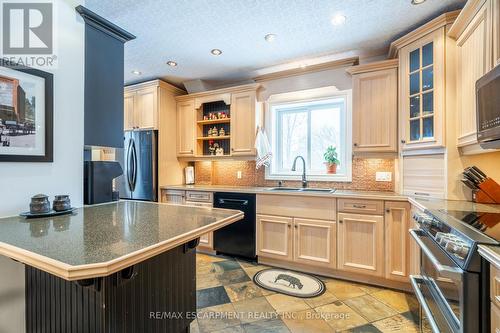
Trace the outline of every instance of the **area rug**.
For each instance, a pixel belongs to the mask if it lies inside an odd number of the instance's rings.
[[[314,276],[308,274],[287,270],[275,268],[268,269],[265,269],[256,273],[253,279],[254,283],[263,288],[272,291],[291,296],[303,298],[310,298],[319,296],[325,292],[326,288],[324,282]]]

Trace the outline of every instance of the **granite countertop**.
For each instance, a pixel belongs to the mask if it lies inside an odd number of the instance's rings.
[[[215,192],[217,191],[224,192],[230,192],[249,193],[273,195],[312,196],[338,198],[336,197],[372,199],[398,201],[407,201],[408,197],[394,192],[372,191],[339,190],[332,193],[326,192],[302,192],[270,191],[268,187],[237,186],[219,185],[166,185],[164,186],[160,186],[161,189],[180,190],[189,190]]]
[[[131,201],[120,201],[111,203],[78,208],[73,214],[47,218],[27,219],[17,216],[0,219],[0,254],[68,280],[75,280],[94,277],[105,276],[197,238],[207,232],[215,230],[241,219],[243,215],[242,211]]]

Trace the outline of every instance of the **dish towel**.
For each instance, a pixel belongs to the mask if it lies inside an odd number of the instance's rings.
[[[269,167],[271,163],[272,156],[271,147],[267,136],[265,132],[260,128],[257,133],[256,139],[255,146],[257,152],[256,169],[258,169],[263,166]]]

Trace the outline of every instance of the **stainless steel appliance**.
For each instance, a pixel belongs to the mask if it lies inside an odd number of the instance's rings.
[[[124,150],[117,150],[117,159],[121,164],[124,171],[123,176],[118,179],[118,187],[120,198],[125,199],[132,199],[150,201],[157,201],[157,131],[153,130],[135,130],[124,132]]]
[[[497,65],[496,67],[479,79],[476,83],[476,102],[477,124],[477,137],[481,147],[489,149],[500,148],[500,65]]]
[[[421,250],[420,275],[410,277],[411,283],[421,307],[422,312],[425,316],[434,332],[489,332],[489,321],[487,317],[489,313],[488,289],[489,285],[489,267],[486,261],[479,256],[477,249],[478,244],[499,245],[500,214],[490,213],[435,210],[414,212],[413,217],[420,227],[409,231]]]

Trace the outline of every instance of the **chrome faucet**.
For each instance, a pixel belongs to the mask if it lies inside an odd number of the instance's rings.
[[[297,159],[301,159],[303,163],[302,184],[302,188],[306,188],[308,184],[306,178],[306,164],[305,160],[302,156],[298,155],[300,156],[295,157],[291,170],[292,171],[296,171],[296,165]]]

